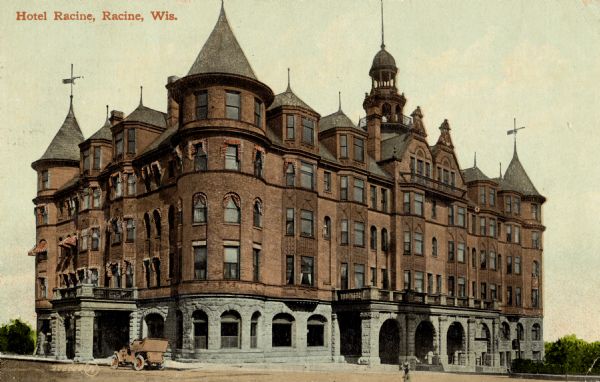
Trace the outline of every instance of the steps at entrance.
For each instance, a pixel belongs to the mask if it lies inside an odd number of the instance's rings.
[[[416,364],[416,368],[415,366],[416,371],[423,371],[437,372],[441,372],[445,371],[442,365],[431,365],[419,363],[420,364]]]

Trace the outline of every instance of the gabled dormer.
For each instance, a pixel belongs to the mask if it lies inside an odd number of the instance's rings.
[[[435,162],[434,177],[438,184],[450,186],[450,190],[455,189],[461,189],[465,187],[464,183],[456,155],[455,156],[454,147],[450,132],[451,128],[447,119],[446,118],[440,126],[440,135],[436,144],[431,149]]]
[[[97,176],[107,164],[111,161],[112,155],[112,147],[111,119],[108,114],[108,105],[107,108],[107,114],[105,122],[95,133],[79,145],[81,152],[81,163],[80,172],[85,176]]]

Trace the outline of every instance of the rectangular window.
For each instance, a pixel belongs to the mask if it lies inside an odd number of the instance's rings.
[[[354,288],[362,288],[365,286],[364,282],[365,276],[365,272],[364,265],[362,264],[354,264]]]
[[[409,270],[405,270],[404,273],[404,290],[410,290],[411,288],[411,275]]]
[[[414,274],[414,290],[418,293],[424,293],[424,273],[417,270]]]
[[[314,166],[305,162],[301,162],[301,167],[300,171],[301,179],[301,187],[312,190],[314,185]]]
[[[364,203],[365,199],[364,198],[364,193],[365,195],[364,188],[365,190],[364,180],[359,179],[355,178],[354,181],[354,201],[361,203]]]
[[[127,130],[127,153],[130,154],[135,154],[136,152],[136,130],[133,128],[131,128]]]
[[[491,284],[489,285],[490,293],[490,299],[493,301],[497,301],[497,295],[496,284]]]
[[[517,196],[514,200],[514,206],[513,204],[514,209],[514,213],[517,215],[521,214],[520,213],[520,198],[518,197]]]
[[[99,228],[93,228],[91,237],[92,237],[91,249],[94,250],[99,250],[100,237],[100,233]]]
[[[454,261],[455,249],[455,245],[453,241],[448,241],[448,260],[450,261]]]
[[[259,127],[263,126],[262,125],[262,103],[259,99],[255,98],[254,103],[254,123]]]
[[[377,270],[375,267],[371,267],[370,270],[371,274],[370,283],[371,286],[377,286]]]
[[[127,184],[128,188],[127,189],[128,196],[135,196],[136,192],[136,178],[134,174],[128,174],[127,180]]]
[[[538,289],[532,289],[531,292],[532,303],[531,304],[533,308],[539,308],[539,294]]]
[[[480,190],[480,203],[482,206],[486,204],[486,191],[485,187],[482,187],[478,190]]]
[[[418,160],[417,163],[417,174],[421,176],[423,176],[424,170],[424,162],[422,160]]]
[[[518,275],[522,274],[521,273],[521,259],[519,256],[515,256],[514,261],[514,273]]]
[[[418,232],[417,231],[414,235],[414,251],[415,255],[423,255],[423,234]]]
[[[291,140],[295,138],[295,116],[293,115],[287,115],[286,120],[286,138]]]
[[[404,192],[403,195],[403,210],[405,214],[410,214],[410,192]]]
[[[458,285],[458,297],[465,298],[463,297],[467,297],[466,294],[466,287],[465,278],[463,277],[458,277],[457,281]]]
[[[346,176],[341,176],[340,179],[340,200],[347,200],[348,198],[348,177]]]
[[[494,251],[490,251],[489,268],[492,270],[496,270],[497,266],[496,259],[497,261],[496,254]]]
[[[480,217],[480,234],[481,236],[485,236],[486,234],[486,221],[485,217]]]
[[[491,206],[495,206],[496,195],[496,191],[494,189],[490,189],[489,194],[489,205]]]
[[[481,298],[482,300],[486,300],[487,298],[487,287],[486,283],[481,283],[480,286]]]
[[[295,217],[294,219],[295,212],[293,208],[289,208],[287,209],[286,210],[286,235],[294,235],[295,233]]]
[[[441,294],[442,292],[442,276],[440,275],[436,275],[436,294]]]
[[[476,287],[477,283],[476,281],[472,281],[472,297],[475,298],[477,297],[477,292]]]
[[[326,171],[324,173],[324,191],[329,192],[331,191],[331,173]]]
[[[126,219],[126,241],[131,242],[135,241],[135,223],[134,219],[129,218],[131,219]]]
[[[340,272],[340,285],[341,289],[348,289],[348,264],[346,263],[341,263]]]
[[[364,162],[364,140],[355,137],[353,140],[354,144],[354,160],[358,162]]]
[[[207,249],[206,245],[202,245],[193,247],[194,255],[194,279],[199,280],[207,280]]]
[[[507,243],[511,243],[512,241],[512,226],[507,224],[506,227],[506,239]]]
[[[475,214],[471,214],[471,234],[476,234],[476,216]]]
[[[519,306],[518,307],[522,306],[521,293],[521,289],[520,287],[516,287],[515,290],[515,306]]]
[[[512,306],[512,288],[511,286],[507,286],[507,297],[506,301],[507,305]]]
[[[487,256],[486,252],[482,250],[480,253],[480,268],[483,269],[487,269]]]
[[[454,206],[452,205],[448,205],[448,225],[453,225],[455,224],[454,213]]]
[[[432,294],[434,293],[434,279],[433,274],[429,273],[427,275],[427,293],[431,295]]]
[[[340,158],[347,158],[348,156],[348,148],[347,135],[340,135]]]
[[[117,157],[121,156],[123,153],[123,132],[121,131],[115,135],[115,148],[116,146],[115,152]]]
[[[344,219],[342,220],[341,221],[341,235],[340,239],[341,244],[347,244],[349,243],[348,226],[348,220]]]
[[[437,204],[436,200],[432,200],[431,209],[431,217],[432,219],[436,219],[437,217]]]
[[[225,157],[225,168],[229,170],[234,170],[239,171],[240,167],[239,158],[239,149],[238,145],[227,145]]]
[[[465,210],[465,208],[463,207],[459,207],[457,208],[458,212],[458,226],[462,227],[466,227]]]
[[[385,189],[381,189],[382,212],[386,213],[388,210],[388,203],[387,190]]]
[[[303,143],[309,144],[312,145],[314,144],[314,121],[310,119],[306,118],[302,118],[303,134]]]
[[[512,274],[512,256],[508,256],[506,259],[507,266],[506,273],[508,274]]]
[[[314,257],[301,256],[301,285],[312,286],[314,285]]]
[[[101,169],[101,148],[99,147],[95,147],[93,151],[94,151],[93,168],[94,170],[98,170]]]
[[[294,270],[294,256],[292,256],[288,255],[287,257],[286,255],[286,283],[289,285],[293,285],[295,281]]]
[[[406,255],[410,255],[411,251],[411,235],[410,231],[404,231],[404,254]]]
[[[490,219],[489,222],[489,236],[495,238],[496,236],[496,220],[494,219]]]
[[[427,178],[431,178],[431,166],[429,162],[426,162],[425,165],[425,175]]]
[[[239,271],[239,258],[240,246],[225,246],[224,249],[224,279],[231,279],[236,280],[240,278]]]
[[[447,284],[448,290],[448,296],[453,297],[455,296],[455,289],[454,280],[455,282],[454,276],[450,276],[449,278],[448,276],[448,286]]]
[[[389,288],[389,281],[387,269],[382,269],[382,287],[385,291],[386,290]]]
[[[354,244],[355,246],[364,247],[365,243],[365,230],[364,223],[360,222],[354,222]]]
[[[241,97],[240,93],[238,92],[226,91],[226,118],[231,119],[238,120],[240,119]]]
[[[532,218],[537,221],[539,221],[539,205],[537,204],[531,204],[531,208]]]
[[[207,153],[205,148],[202,143],[197,143],[199,144],[194,145],[195,152],[194,157],[194,170],[197,171],[206,171],[207,169]],[[236,156],[236,162],[237,160],[237,154]],[[236,147],[238,146],[233,146]]]
[[[520,227],[518,226],[514,226],[514,242],[516,243],[520,243]]]
[[[423,208],[424,198],[423,194],[414,193],[414,213],[419,216],[423,216]]]
[[[505,211],[506,213],[510,213],[512,212],[512,208],[511,197],[509,196],[505,196]]]
[[[253,281],[255,282],[259,282],[260,280],[260,254],[261,250],[257,248],[253,248]]]
[[[83,171],[86,172],[90,170],[90,152],[89,150],[85,150],[82,154],[83,158]]]
[[[540,244],[539,233],[540,232],[534,231],[532,233],[532,246],[534,249],[538,249],[540,248]]]
[[[208,95],[207,91],[203,91],[196,94],[196,119],[204,119],[208,118]]]
[[[305,210],[301,210],[301,234],[305,236],[313,237],[314,233],[313,226],[313,212],[311,211]]]
[[[463,242],[459,242],[457,248],[457,258],[458,262],[463,263],[465,262],[465,243]]]
[[[376,208],[377,210],[377,190],[376,186],[370,186],[370,207],[375,210]]]

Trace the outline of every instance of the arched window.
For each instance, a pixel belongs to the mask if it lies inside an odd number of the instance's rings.
[[[376,250],[377,248],[377,230],[375,226],[371,226],[370,231],[370,247],[372,250]]]
[[[256,177],[263,178],[263,169],[264,155],[262,151],[257,150],[255,155],[254,166],[254,174]]]
[[[532,274],[533,277],[539,277],[540,275],[540,271],[539,262],[537,261],[533,261]]]
[[[257,348],[258,346],[258,330],[259,320],[261,316],[260,312],[256,312],[252,315],[251,319],[250,334],[250,347],[253,348]]]
[[[541,328],[539,324],[537,323],[536,323],[532,325],[531,334],[532,332],[531,338],[533,341],[537,341],[541,340]]]
[[[294,187],[295,183],[295,171],[294,166],[292,163],[288,163],[286,167],[286,186],[289,187]]]
[[[480,261],[481,269],[486,269],[487,267],[487,259],[486,252],[482,250],[480,253]]]
[[[241,318],[239,314],[235,311],[226,311],[221,316],[221,348],[241,348],[241,338],[240,334],[241,322]]]
[[[389,243],[388,238],[388,233],[386,229],[384,228],[381,233],[381,246],[383,251],[387,252],[388,250]]]
[[[239,224],[241,221],[241,217],[240,202],[238,198],[233,195],[229,195],[229,196],[225,198],[225,202],[224,207],[225,207],[224,216],[224,221],[227,223],[232,223]]]
[[[159,314],[155,313],[151,313],[145,317],[146,328],[147,328],[146,332],[146,336],[152,338],[164,338],[164,321],[163,317]]]
[[[294,318],[290,315],[285,313],[281,313],[274,316],[272,324],[272,347],[293,347],[294,327]]]
[[[437,240],[434,236],[432,239],[432,255],[433,257],[437,257],[438,255],[438,245]]]
[[[193,223],[203,224],[207,223],[207,200],[204,194],[199,193],[193,196]]]
[[[511,333],[510,326],[507,322],[503,322],[501,326],[501,329],[502,339],[506,340],[510,340],[511,336]]]
[[[155,256],[152,260],[153,272],[154,270],[155,274],[156,286],[159,287],[161,286],[161,262],[159,258]]]
[[[308,318],[307,325],[307,347],[320,347],[324,346],[325,340],[324,341],[325,333],[325,327],[327,320],[323,316],[319,315],[314,315]]]
[[[323,233],[323,237],[327,240],[329,240],[331,237],[331,221],[330,217],[326,216],[324,219]]]
[[[517,338],[519,341],[523,341],[525,338],[524,333],[524,329],[522,324],[520,323],[518,323],[517,326]]]
[[[263,213],[262,208],[262,204],[260,200],[256,200],[254,204],[253,211],[253,223],[254,227],[262,227],[262,217]]]
[[[392,109],[390,105],[386,103],[382,105],[382,122],[391,122],[392,120]]]
[[[146,231],[146,239],[150,239],[151,237],[151,229],[150,218],[148,213],[145,213],[144,216],[144,220]]]
[[[478,263],[477,260],[477,253],[475,248],[472,249],[471,263],[472,267],[475,268],[476,268]]]
[[[208,320],[207,315],[202,311],[198,310],[193,312],[192,317],[194,333],[194,349],[207,349],[208,339]]]
[[[156,231],[156,235],[157,237],[161,237],[161,218],[160,214],[158,210],[154,210],[153,214],[154,222],[155,220]]]

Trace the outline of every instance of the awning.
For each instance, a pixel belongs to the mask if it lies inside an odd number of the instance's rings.
[[[77,237],[75,236],[70,236],[72,237],[67,237],[67,238],[63,240],[62,245],[65,246],[76,246],[77,244]]]
[[[46,241],[44,240],[41,241],[28,252],[29,257],[30,256],[35,256],[40,253],[44,252],[48,252],[47,251],[48,246]]]

